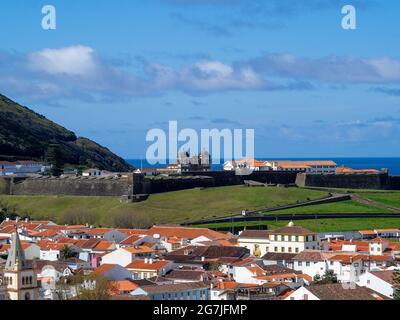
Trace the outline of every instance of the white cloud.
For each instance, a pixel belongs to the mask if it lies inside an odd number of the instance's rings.
[[[94,51],[92,48],[83,46],[71,46],[66,48],[54,49],[43,49],[43,50],[31,53],[28,57],[30,65],[33,69],[47,73],[51,75],[59,75],[80,76],[85,77],[92,76],[96,71],[98,62],[96,60]]]
[[[289,54],[267,54],[251,60],[228,63],[211,59],[198,61],[181,67],[174,67],[163,64],[139,61],[137,65],[129,66],[113,63],[113,60],[103,59],[90,47],[78,45],[56,49],[45,49],[24,55],[18,54],[0,54],[0,89],[4,92],[18,93],[27,97],[44,97],[48,99],[67,98],[83,99],[88,101],[101,99],[118,100],[141,96],[155,96],[171,91],[179,91],[191,94],[207,94],[226,91],[309,90],[315,89],[313,82],[321,83],[358,84],[381,84],[379,91],[384,92],[383,84],[400,84],[400,60],[388,57],[381,57],[366,59],[346,57],[304,58]]]

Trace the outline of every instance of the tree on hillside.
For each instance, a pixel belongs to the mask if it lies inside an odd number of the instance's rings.
[[[313,282],[315,284],[329,284],[336,283],[338,282],[337,277],[333,270],[327,270],[323,276],[321,277],[318,273],[315,277],[314,275]]]
[[[51,175],[56,177],[60,176],[63,172],[63,165],[62,156],[60,148],[58,144],[52,144],[48,147],[47,154],[47,161],[51,166]]]

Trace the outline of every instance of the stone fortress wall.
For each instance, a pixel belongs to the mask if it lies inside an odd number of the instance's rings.
[[[341,174],[321,174],[299,173],[296,179],[296,185],[300,187],[314,187],[337,188],[360,189],[394,190],[400,190],[400,177],[389,176],[388,172],[382,172],[377,174],[369,173],[363,173],[351,174],[347,173]]]
[[[267,184],[275,184],[292,185],[296,184],[300,187],[352,188],[357,189],[389,189],[400,190],[400,177],[390,177],[388,173],[372,174],[314,174],[290,172],[254,172],[249,175],[236,175],[235,172],[213,171],[209,172],[198,172],[186,173],[180,176],[158,177],[146,177],[141,174],[130,174],[126,177],[78,177],[56,178],[49,177],[29,178],[5,177],[0,178],[0,194],[11,195],[62,195],[85,196],[114,196],[146,194],[151,194],[195,188],[217,187],[243,184],[245,180],[255,181]]]

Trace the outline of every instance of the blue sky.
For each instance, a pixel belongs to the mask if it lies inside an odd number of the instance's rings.
[[[180,129],[187,128],[254,128],[256,157],[323,157],[400,156],[400,27],[400,2],[393,0],[306,0],[302,1],[286,0],[160,0],[70,1],[5,0],[0,3],[0,92],[27,106],[83,136],[91,138],[126,158],[143,158],[148,144],[145,140],[146,132],[153,128],[165,128],[168,120],[177,120]],[[41,7],[47,4],[54,5],[57,11],[57,30],[44,31],[41,27]],[[341,29],[341,9],[344,4],[353,4],[357,10],[357,30]]]

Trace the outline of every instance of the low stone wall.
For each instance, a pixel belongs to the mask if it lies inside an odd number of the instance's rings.
[[[75,178],[57,178],[44,177],[40,178],[33,178],[23,179],[13,178],[11,181],[10,195],[63,195],[86,196],[119,196],[133,194],[133,187],[132,180],[128,178],[87,178],[83,177]]]
[[[0,180],[0,194],[2,194],[6,195],[10,194],[10,189],[11,183],[10,178],[1,177]]]
[[[182,177],[169,177],[149,179],[143,179],[142,184],[141,193],[151,194],[183,190],[197,188],[214,187],[215,185],[213,177],[197,176],[184,176]],[[138,189],[138,186],[135,187]]]
[[[390,189],[391,187],[390,179],[388,173],[372,174],[320,174],[298,173],[296,180],[296,185],[300,187],[313,187],[336,188],[361,189]]]

